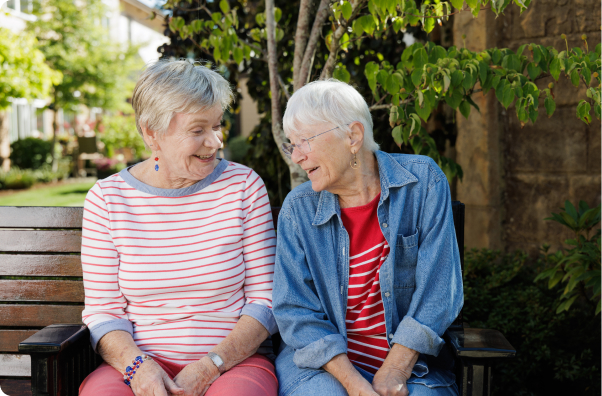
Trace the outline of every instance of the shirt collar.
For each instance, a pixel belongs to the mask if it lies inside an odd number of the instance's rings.
[[[388,198],[389,194],[389,189],[395,187],[402,187],[410,183],[419,182],[415,176],[396,161],[390,154],[377,150],[375,154],[379,169],[381,189],[381,196],[379,204]],[[339,203],[336,195],[323,189],[320,193],[318,205],[312,225],[316,226],[324,224],[329,221],[331,217],[340,213]]]

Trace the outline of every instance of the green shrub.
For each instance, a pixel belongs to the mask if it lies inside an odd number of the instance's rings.
[[[105,153],[107,157],[111,158],[115,155],[115,150],[123,148],[130,148],[135,158],[140,158],[145,151],[146,151],[143,140],[137,131],[135,117],[132,115],[107,115],[102,118],[100,129],[100,140],[105,144]]]
[[[600,322],[585,301],[577,300],[569,311],[556,314],[558,292],[548,289],[547,282],[533,282],[543,265],[541,261],[533,262],[523,251],[507,254],[485,249],[466,251],[464,278],[465,296],[464,319],[471,327],[495,329],[501,331],[517,351],[516,357],[496,366],[494,370],[494,395],[600,395],[600,336]]]
[[[28,137],[28,138],[17,140],[11,144],[11,150],[10,159],[12,165],[21,169],[39,169],[45,164],[50,164],[52,160],[51,154],[52,146],[52,141],[43,140],[38,138]]]
[[[575,237],[565,241],[565,245],[574,247],[560,250],[554,254],[548,253],[550,246],[544,245],[544,259],[547,269],[538,275],[537,279],[549,279],[548,286],[551,290],[558,286],[564,286],[560,294],[557,312],[568,311],[574,302],[579,298],[589,301],[596,315],[601,312],[601,248],[601,232],[599,228],[591,235],[594,227],[600,222],[601,205],[590,209],[585,201],[580,201],[577,209],[568,199],[560,213],[552,213],[552,217],[545,219],[557,222],[570,229]]]
[[[12,168],[8,172],[4,172],[0,171],[0,188],[5,189],[26,189],[31,187],[36,182],[36,178],[33,171],[29,169],[22,170],[18,168]]]

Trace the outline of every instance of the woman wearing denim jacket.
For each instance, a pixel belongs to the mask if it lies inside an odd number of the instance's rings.
[[[463,304],[463,293],[459,253],[453,223],[449,186],[444,174],[431,158],[415,155],[389,154],[380,151],[373,139],[371,116],[366,102],[353,87],[335,80],[312,82],[296,92],[288,102],[284,118],[284,129],[291,142],[283,144],[283,150],[308,173],[310,181],[294,189],[285,200],[278,221],[276,264],[274,277],[273,310],[284,343],[275,364],[281,395],[414,395],[457,395],[458,391],[451,371],[428,365],[426,355],[437,356],[445,345],[441,336],[458,314]]]

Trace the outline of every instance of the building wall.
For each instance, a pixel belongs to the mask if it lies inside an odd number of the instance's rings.
[[[557,110],[549,120],[541,107],[537,122],[520,127],[514,106],[505,111],[490,92],[485,98],[477,93],[475,99],[481,108],[481,114],[473,112],[467,121],[458,114],[458,162],[464,167],[464,182],[458,184],[457,198],[467,204],[466,243],[468,247],[504,248],[508,250],[525,249],[534,255],[543,242],[549,243],[556,248],[568,237],[561,226],[543,219],[563,206],[566,199],[575,203],[583,199],[591,206],[599,205],[601,185],[600,121],[595,119],[589,127],[576,118],[576,104],[585,97],[585,86],[576,88],[567,80],[561,77],[555,88]],[[582,46],[581,35],[587,33],[589,47],[594,48],[600,41],[600,2],[596,0],[536,0],[522,16],[513,5],[509,6],[505,14],[496,19],[491,11],[483,11],[476,20],[467,12],[456,15],[454,23],[455,45],[463,46],[462,34],[466,34],[466,46],[473,51],[493,47],[516,49],[522,44],[533,43],[565,49],[565,44],[560,35],[567,34],[569,47]],[[553,79],[549,77],[538,81],[538,85],[543,89]]]

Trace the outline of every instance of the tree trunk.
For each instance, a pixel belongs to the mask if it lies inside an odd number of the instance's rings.
[[[307,40],[309,36],[310,14],[312,0],[301,0],[299,10],[299,14],[294,42],[295,44],[293,70],[293,92],[302,86],[306,81],[300,82],[299,77],[302,66]]]
[[[282,125],[282,115],[280,103],[280,95],[278,75],[278,71],[277,50],[275,36],[274,0],[266,0],[266,23],[268,51],[268,61],[270,81],[271,101],[272,132],[274,139],[281,154],[290,169],[291,188],[295,188],[307,180],[307,176],[303,169],[284,154],[282,150],[282,144],[286,139]]]
[[[10,168],[10,141],[8,124],[9,120],[8,113],[6,110],[1,110],[0,113],[0,169],[7,172]]]
[[[53,172],[57,172],[58,168],[58,160],[55,155],[55,149],[57,141],[57,135],[59,131],[59,108],[55,106],[54,110],[53,125],[53,136],[51,150],[52,166],[52,170]]]

